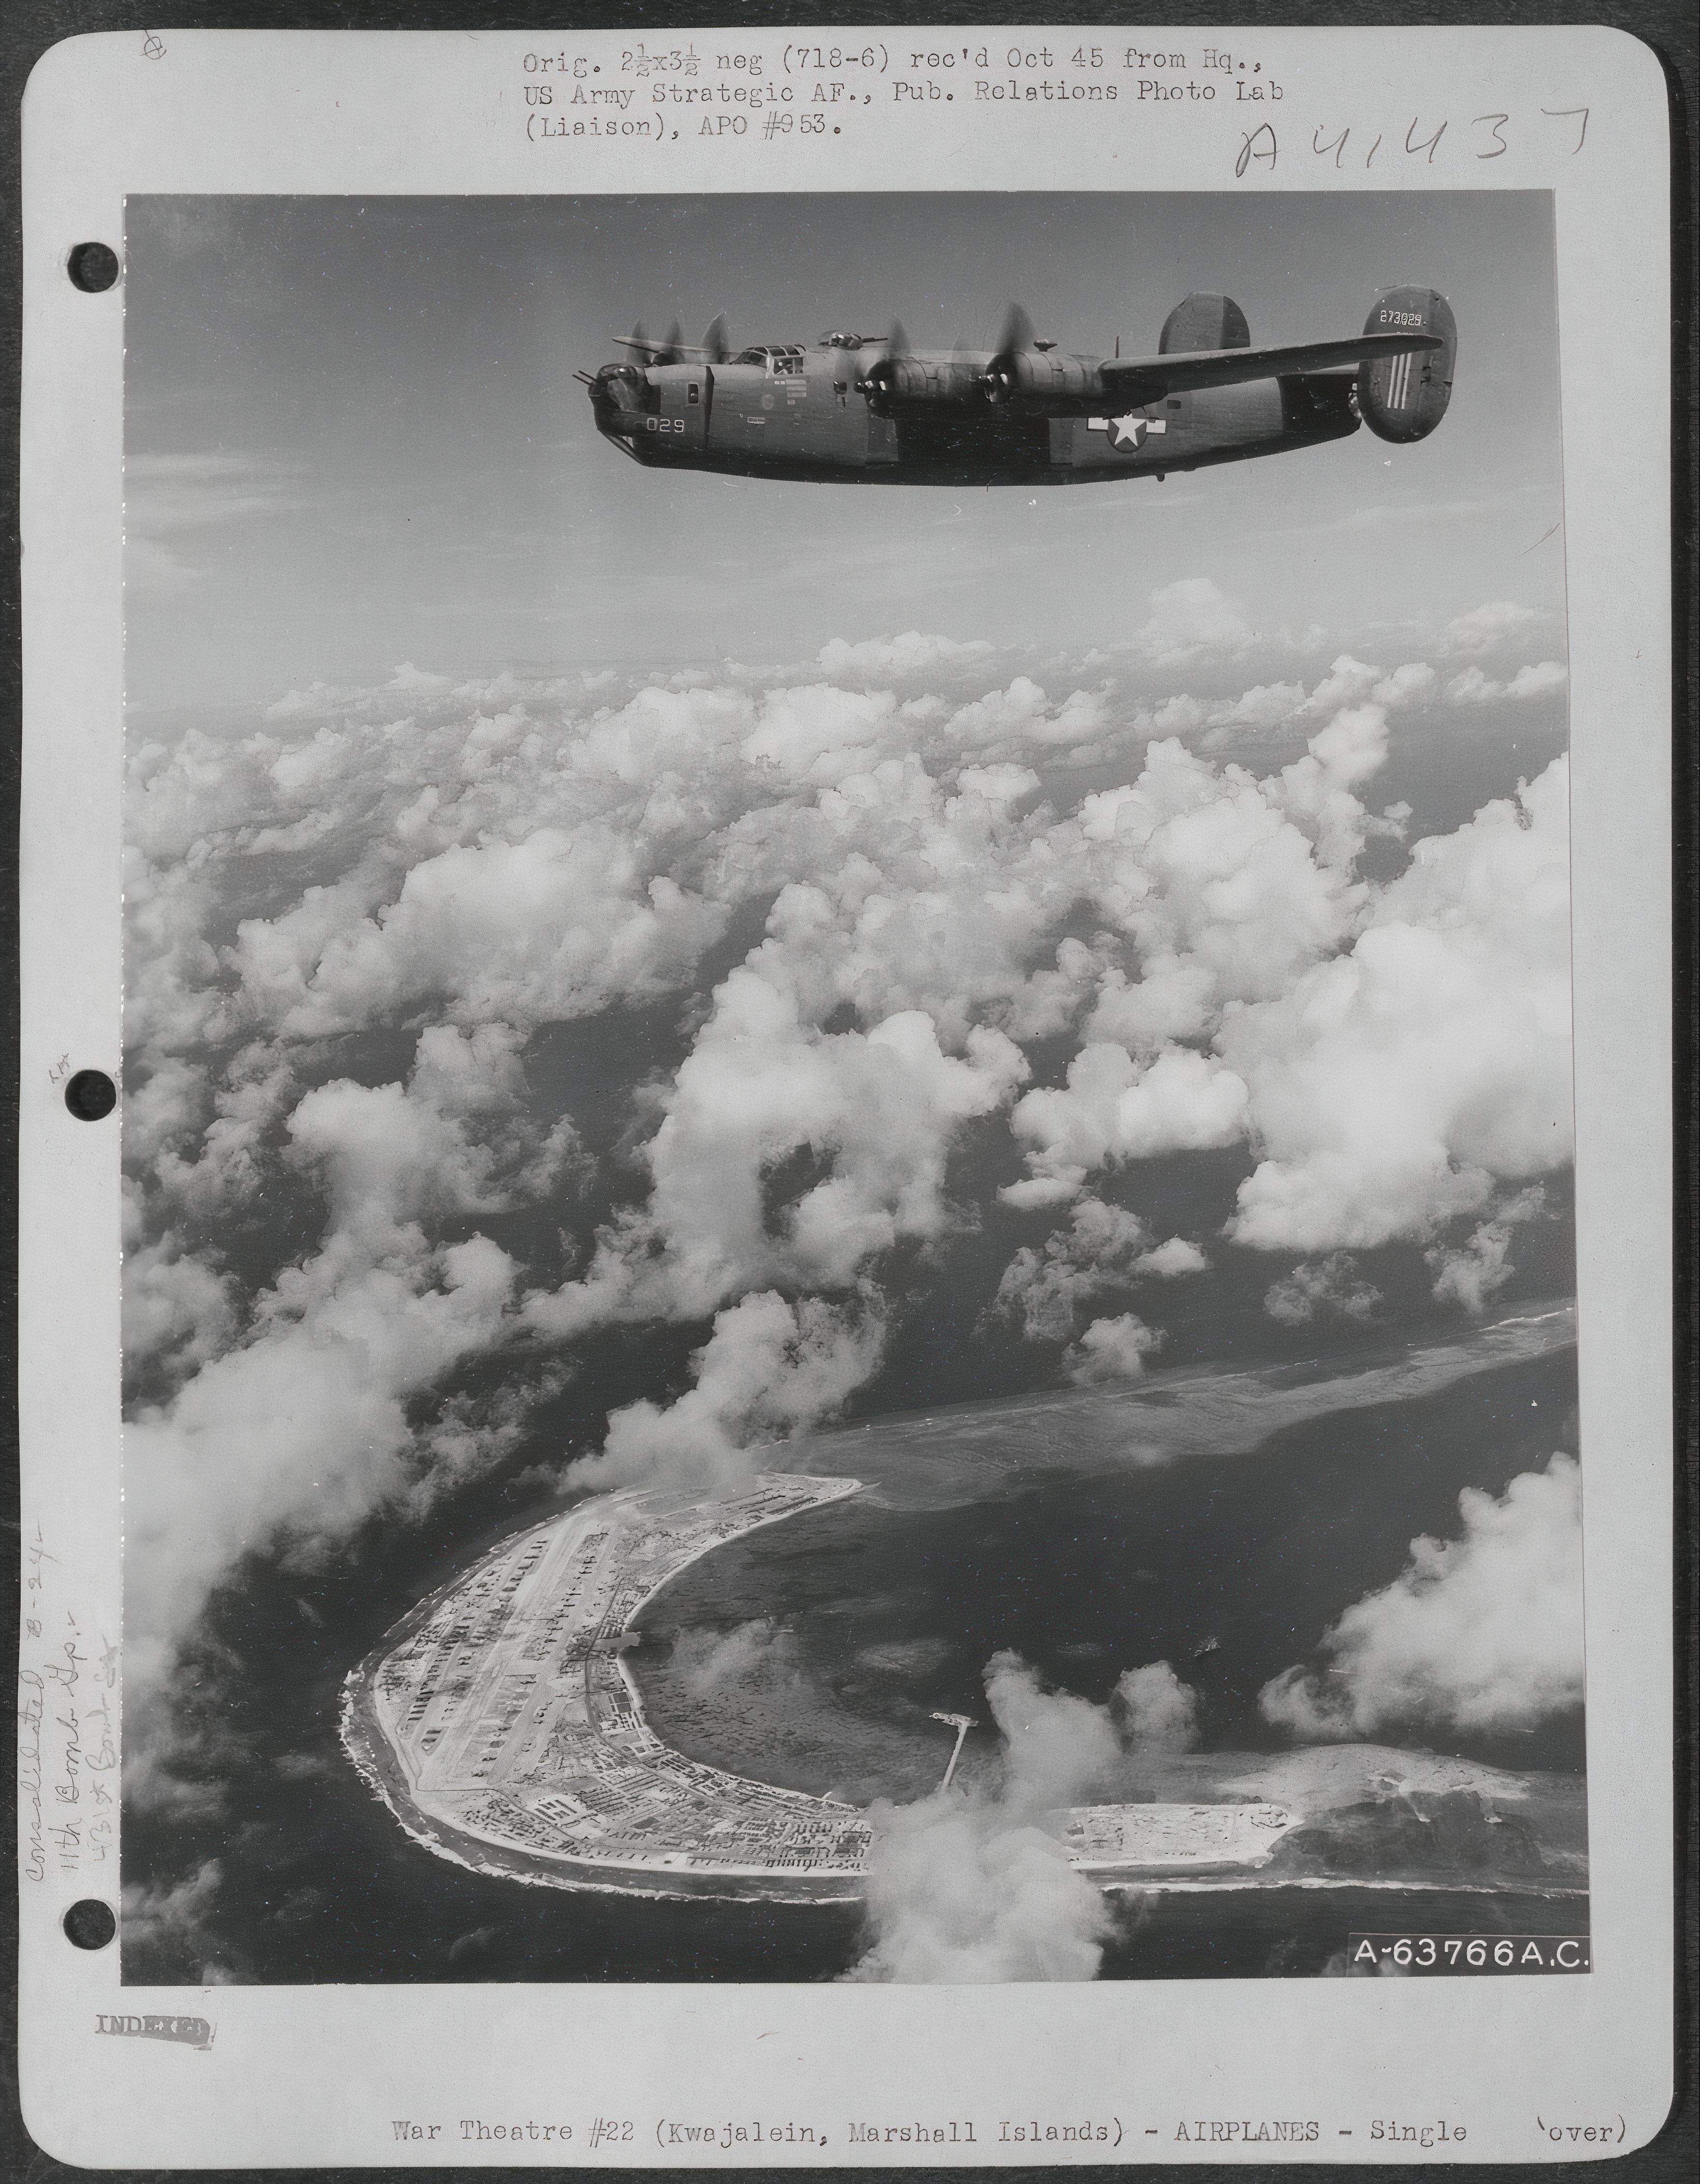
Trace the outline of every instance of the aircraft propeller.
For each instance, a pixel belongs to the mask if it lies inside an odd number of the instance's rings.
[[[891,368],[894,360],[907,357],[910,353],[909,337],[901,320],[893,318],[883,343],[884,354],[875,359],[867,370],[859,373],[855,382],[858,392],[878,398],[886,393],[897,375]]]
[[[1019,383],[1014,359],[1021,354],[1035,348],[1035,328],[1025,309],[1018,304],[1012,304],[1007,311],[993,355],[985,372],[983,382],[988,398],[993,404],[1006,402]]]
[[[704,333],[701,348],[706,361],[712,365],[725,364],[731,353],[731,337],[725,314],[718,313]]]
[[[669,326],[664,347],[653,354],[652,361],[658,365],[672,365],[681,362],[684,346],[684,337],[681,325],[675,315]]]

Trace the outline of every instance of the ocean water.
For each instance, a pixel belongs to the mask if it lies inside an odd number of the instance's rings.
[[[1092,1416],[1067,1403],[1026,1412],[1030,1440],[1046,1443],[1042,1471],[1003,1471],[978,1492],[974,1479],[996,1459],[958,1452],[985,1424],[985,1412],[968,1407],[893,1456],[878,1424],[822,1444],[833,1468],[872,1474],[869,1495],[744,1537],[681,1574],[645,1612],[646,1643],[629,1656],[658,1731],[700,1757],[858,1799],[918,1794],[937,1779],[944,1734],[930,1719],[934,1709],[986,1716],[981,1674],[994,1652],[1013,1649],[1053,1682],[1102,1703],[1125,1669],[1166,1658],[1197,1693],[1204,1747],[1242,1752],[1286,1748],[1257,1710],[1257,1694],[1271,1676],[1309,1654],[1322,1630],[1365,1592],[1397,1576],[1415,1535],[1456,1534],[1459,1490],[1471,1485],[1495,1494],[1568,1442],[1575,1357],[1567,1350],[1471,1374],[1421,1396],[1332,1411],[1281,1428],[1249,1453],[1195,1454],[1110,1468],[1114,1447],[1081,1446]],[[716,1737],[713,1702],[681,1720],[681,1679],[667,1669],[684,1634],[724,1633],[765,1618],[785,1632],[784,1675],[769,1678],[764,1716],[787,1701],[819,1755],[813,1767],[776,1768],[772,1750]],[[1579,1773],[1586,1763],[1580,1714],[1525,1735],[1479,1736],[1453,1747],[1494,1767]],[[1125,1407],[1124,1434],[1142,1444],[1163,1431],[1164,1412]],[[1285,1390],[1294,1401],[1325,1400],[1326,1383]],[[1229,1429],[1219,1400],[1208,1425]],[[1055,1445],[1072,1421],[1077,1445]]]
[[[980,1678],[992,1653],[1013,1647],[1055,1682],[1101,1700],[1125,1666],[1166,1657],[1197,1687],[1208,1749],[1279,1749],[1254,1703],[1261,1683],[1308,1652],[1342,1607],[1397,1574],[1418,1532],[1455,1533],[1460,1487],[1495,1490],[1572,1442],[1575,1351],[1551,1346],[1447,1377],[1397,1365],[1356,1389],[1380,1398],[1289,1420],[1259,1443],[1242,1401],[1226,1448],[1110,1463],[1069,1404],[1033,1408],[1034,1464],[964,1457],[1008,1433],[1009,1406],[969,1406],[917,1433],[908,1420],[875,1463],[878,1424],[818,1446],[834,1468],[888,1471],[880,1491],[736,1543],[693,1567],[651,1604],[635,1661],[661,1732],[674,1735],[666,1681],[676,1653],[759,1618],[784,1630],[816,1730],[814,1766],[858,1754],[861,1791],[919,1790],[942,1758],[932,1706],[985,1714]],[[256,1562],[220,1600],[203,1660],[200,1766],[208,1803],[127,1816],[126,1877],[147,1892],[123,1939],[124,1977],[131,1983],[383,1981],[829,1980],[844,1973],[865,1942],[858,1908],[655,1901],[519,1886],[464,1870],[414,1844],[360,1784],[336,1736],[341,1679],[405,1607],[481,1544],[547,1507],[492,1488],[465,1498],[435,1528],[375,1529],[344,1561],[310,1574]],[[1230,1888],[1121,1897],[1103,1977],[1315,1976],[1331,1967],[1351,1930],[1583,1931],[1586,1905],[1532,1879],[1499,1889]],[[1578,1780],[1585,1758],[1579,1718],[1525,1738],[1477,1739],[1447,1747],[1492,1765]],[[688,1735],[706,1747],[726,1728],[698,1712]]]

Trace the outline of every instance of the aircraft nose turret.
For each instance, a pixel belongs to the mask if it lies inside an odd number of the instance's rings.
[[[606,434],[629,435],[642,429],[642,418],[654,408],[654,398],[646,370],[628,361],[604,365],[592,376],[579,375],[589,392],[598,430]]]

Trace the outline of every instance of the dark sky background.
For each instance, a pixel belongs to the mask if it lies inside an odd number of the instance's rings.
[[[137,710],[265,699],[312,679],[361,680],[407,659],[427,669],[800,660],[827,640],[920,629],[1069,651],[1111,642],[1138,623],[1154,586],[1207,574],[1265,632],[1322,627],[1359,644],[1442,623],[1491,598],[1562,609],[1563,545],[1552,214],[1546,193],[1391,193],[1338,195],[897,195],[646,198],[131,198],[126,214],[128,688]],[[723,308],[737,340],[814,339],[828,324],[879,333],[898,315],[918,346],[990,343],[1012,294],[1065,348],[1153,351],[1166,311],[1190,289],[1225,289],[1244,306],[1257,343],[1356,332],[1381,286],[1433,284],[1451,298],[1461,331],[1453,410],[1431,442],[1397,449],[1370,438],[1168,481],[1044,492],[842,488],[642,472],[597,439],[575,370],[596,367],[637,317],[658,332],[676,311],[692,338]]]

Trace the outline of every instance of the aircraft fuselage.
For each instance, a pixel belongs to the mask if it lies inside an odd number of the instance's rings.
[[[980,487],[1080,484],[1188,470],[1294,449],[1351,435],[1359,426],[1352,376],[1335,372],[1299,374],[1182,391],[1135,405],[1081,401],[1081,415],[1036,415],[1029,407],[948,397],[951,376],[966,377],[984,359],[912,355],[905,365],[936,376],[933,398],[913,403],[872,401],[858,387],[868,356],[817,348],[771,353],[761,362],[683,363],[610,368],[591,388],[598,430],[645,465],[795,481]]]

